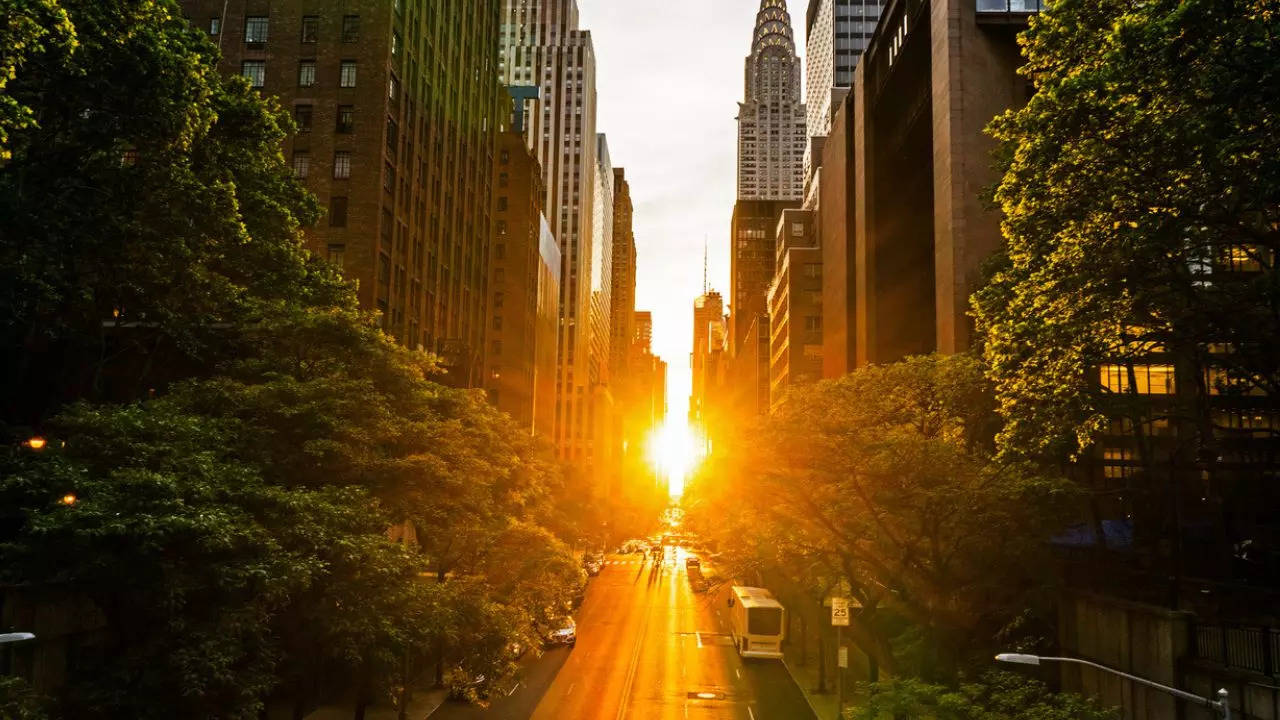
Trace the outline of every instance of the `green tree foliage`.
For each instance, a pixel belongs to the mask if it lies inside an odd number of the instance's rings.
[[[1280,230],[1280,9],[1274,0],[1159,0],[1135,4],[1118,0],[1059,0],[1036,18],[1021,39],[1037,93],[1023,109],[1009,111],[994,121],[990,132],[1004,144],[1005,172],[995,195],[1003,213],[1008,256],[989,286],[975,297],[974,306],[1006,426],[1000,439],[1005,452],[1061,460],[1089,445],[1114,398],[1097,382],[1100,362],[1140,363],[1153,352],[1166,353],[1178,372],[1178,407],[1172,411],[1201,449],[1212,447],[1214,430],[1205,398],[1209,392],[1276,395],[1280,385],[1280,284],[1275,266]]]
[[[1043,683],[1006,672],[988,672],[975,682],[963,682],[955,686],[938,685],[908,678],[873,684],[868,687],[869,694],[865,704],[847,711],[845,717],[851,720],[890,720],[907,717],[923,720],[1117,720],[1118,712],[1101,708],[1089,700],[1070,693],[1052,693]]]
[[[187,23],[172,0],[61,0],[43,4],[19,1],[17,20],[44,15],[67,19],[49,28],[76,37],[75,51],[54,62],[26,63],[5,89],[5,97],[39,120],[15,125],[8,141],[13,155],[0,169],[0,327],[9,415],[27,422],[76,397],[122,398],[142,393],[186,365],[206,364],[217,354],[223,327],[252,322],[265,301],[320,307],[344,303],[349,291],[335,272],[304,252],[298,229],[319,217],[317,203],[291,176],[279,149],[292,121],[238,78],[225,78],[217,71],[217,49]]]
[[[360,705],[385,698],[397,702],[435,666],[498,680],[510,669],[512,643],[529,645],[570,601],[584,581],[567,544],[582,535],[571,494],[549,449],[473,393],[441,387],[434,358],[399,346],[358,309],[351,289],[334,269],[305,252],[299,229],[319,217],[315,199],[292,179],[279,150],[291,124],[278,107],[216,68],[216,48],[185,22],[173,0],[0,0],[20,12],[4,32],[27,33],[26,47],[0,57],[17,68],[4,90],[35,121],[9,124],[12,158],[0,168],[0,307],[7,423],[41,422],[51,444],[43,453],[17,452],[0,459],[0,578],[30,594],[84,601],[92,609],[74,670],[57,694],[56,718],[256,718],[269,695],[290,700],[298,717],[342,689],[355,689]],[[41,37],[25,20],[46,11],[66,20]]]
[[[1026,467],[993,460],[993,438],[997,424],[982,366],[969,356],[921,356],[890,365],[866,367],[840,379],[796,388],[745,440],[734,443],[695,492],[691,521],[720,537],[728,555],[741,567],[779,567],[819,598],[844,583],[861,608],[852,618],[851,635],[883,668],[949,677],[974,657],[986,662],[999,634],[1029,606],[1037,605],[1042,584],[1040,539],[1071,495],[1062,483]],[[717,484],[722,477],[734,477],[733,484]]]
[[[28,129],[37,124],[33,109],[9,92],[9,84],[22,72],[31,72],[34,66],[60,63],[75,46],[75,34],[66,13],[56,0],[3,0],[0,4],[0,16],[4,20],[0,27],[0,164],[12,157],[9,145],[11,132]]]

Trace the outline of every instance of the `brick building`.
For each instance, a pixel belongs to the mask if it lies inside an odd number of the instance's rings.
[[[822,256],[815,237],[814,211],[790,209],[783,211],[778,221],[775,277],[768,294],[770,327],[769,338],[769,392],[770,406],[775,406],[782,398],[788,386],[821,379],[822,361]]]
[[[477,386],[482,378],[486,318],[486,274],[491,227],[491,179],[495,121],[500,96],[497,81],[499,0],[439,0],[424,12],[420,4],[395,1],[354,4],[340,0],[180,0],[188,17],[221,47],[223,71],[244,76],[263,93],[275,96],[300,127],[282,148],[298,176],[327,208],[327,216],[306,234],[312,250],[336,264],[357,284],[361,306],[382,312],[384,328],[403,344],[441,353],[448,371],[447,381],[460,386]]]
[[[545,193],[541,165],[529,150],[524,135],[523,102],[517,101],[516,112],[522,115],[498,133],[494,170],[494,237],[491,250],[489,351],[486,355],[485,385],[492,401],[526,429],[549,438],[553,432],[561,260],[560,251],[544,214]]]

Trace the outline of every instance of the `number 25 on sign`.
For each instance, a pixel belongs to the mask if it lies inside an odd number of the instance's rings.
[[[841,598],[837,597],[832,599],[831,606],[831,622],[832,626],[849,626],[849,602],[847,598]]]

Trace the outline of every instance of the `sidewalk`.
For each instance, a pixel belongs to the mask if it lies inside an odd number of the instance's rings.
[[[447,697],[447,689],[431,689],[415,692],[412,697],[407,714],[408,720],[424,720],[437,710]],[[306,720],[351,720],[354,714],[354,708],[349,706],[326,706],[312,712],[306,716]],[[394,708],[384,705],[367,707],[365,720],[398,720],[398,713]],[[271,720],[289,718],[287,709],[273,708],[269,716]]]
[[[819,685],[818,676],[818,659],[812,648],[804,665],[800,664],[800,652],[794,643],[785,643],[784,648],[784,664],[793,679],[804,695],[818,720],[837,720],[837,696],[834,685],[828,677],[827,692],[821,694],[816,691]]]

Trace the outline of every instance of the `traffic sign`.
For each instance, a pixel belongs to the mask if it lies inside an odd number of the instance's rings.
[[[833,597],[831,604],[832,611],[831,618],[831,622],[833,626],[849,626],[849,602],[847,598],[839,597]]]

